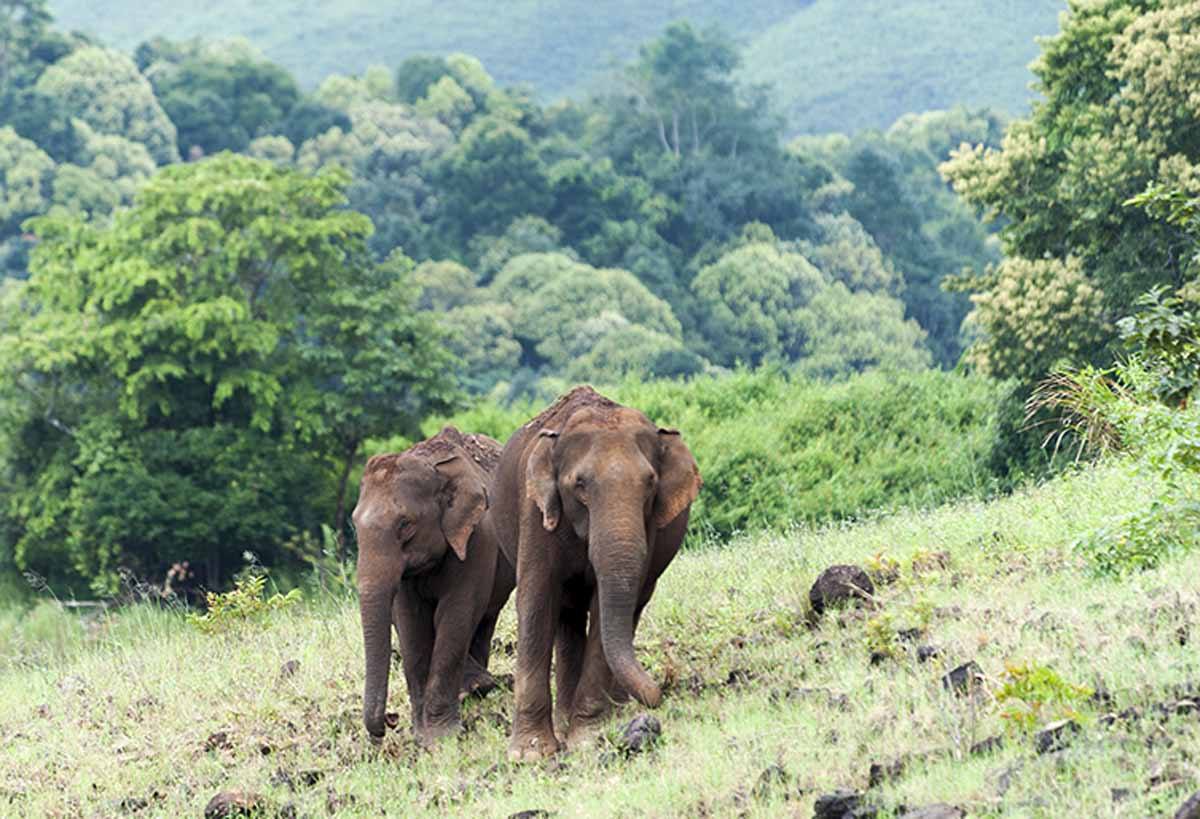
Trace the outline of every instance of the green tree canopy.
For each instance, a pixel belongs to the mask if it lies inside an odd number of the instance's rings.
[[[83,120],[97,132],[121,136],[144,145],[158,164],[179,160],[176,128],[159,103],[150,84],[129,58],[118,52],[98,47],[87,47],[74,52],[47,68],[38,80],[36,87],[42,94],[60,101],[71,114]]]
[[[335,515],[347,471],[365,436],[416,428],[427,410],[448,407],[450,362],[438,345],[439,331],[412,307],[406,277],[411,263],[400,257],[381,267],[371,265],[364,249],[370,220],[344,208],[347,177],[335,169],[311,177],[259,160],[223,154],[211,160],[162,170],[141,192],[134,206],[105,224],[53,216],[34,221],[38,242],[29,278],[9,297],[21,310],[0,336],[0,409],[11,395],[22,395],[21,410],[2,424],[22,444],[4,458],[25,486],[0,511],[20,565],[48,574],[76,573],[99,591],[112,591],[118,567],[160,572],[168,560],[199,557],[208,566],[210,582],[216,582],[244,549],[277,553],[286,538]],[[208,504],[221,490],[214,482],[225,481],[231,508],[256,512],[222,529]],[[141,525],[122,525],[112,516],[153,485],[157,488],[138,509]],[[313,511],[297,521],[291,515],[299,507]]]
[[[972,319],[989,351],[976,357],[980,365],[997,376],[1039,377],[1047,363],[1061,359],[1102,362],[1109,354],[1113,320],[1127,311],[1134,298],[1156,285],[1179,286],[1185,281],[1188,240],[1179,229],[1150,219],[1140,210],[1124,204],[1154,181],[1194,194],[1200,190],[1196,159],[1200,154],[1200,138],[1194,125],[1200,110],[1193,90],[1200,81],[1200,3],[1175,0],[1147,0],[1135,3],[1071,1],[1060,34],[1043,42],[1043,52],[1033,67],[1042,96],[1029,117],[1012,122],[999,149],[980,145],[959,150],[943,169],[958,191],[973,205],[1000,222],[1004,253],[1014,261],[1002,271],[977,278],[971,285],[986,297]],[[985,302],[1004,303],[1009,311],[1040,312],[1043,306],[1012,303],[1013,298],[1041,296],[1051,269],[1074,271],[1062,286],[1075,293],[1082,282],[1090,287],[1088,297],[1076,302],[1077,308],[1046,318],[1044,341],[1025,353],[1018,349],[995,355],[1005,333],[1003,314],[983,308]],[[1031,276],[1028,284],[1014,284],[1013,276]]]

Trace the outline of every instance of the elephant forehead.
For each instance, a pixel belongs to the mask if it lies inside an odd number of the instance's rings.
[[[564,428],[564,433],[590,430],[621,431],[635,433],[642,428],[652,428],[648,418],[638,410],[620,406],[611,408],[587,407],[573,414]]]

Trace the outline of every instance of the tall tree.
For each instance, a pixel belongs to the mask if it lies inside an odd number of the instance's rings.
[[[21,476],[22,484],[0,512],[19,564],[46,573],[82,576],[98,591],[112,591],[121,567],[157,574],[173,560],[200,557],[213,583],[224,577],[244,548],[277,556],[284,540],[344,511],[345,476],[366,436],[413,429],[428,410],[448,408],[452,365],[438,345],[439,331],[412,307],[402,258],[383,268],[372,267],[365,246],[370,220],[344,208],[347,177],[335,169],[311,177],[264,161],[223,154],[211,160],[164,169],[144,188],[135,205],[107,225],[49,216],[32,224],[39,237],[30,278],[8,295],[19,310],[0,335],[0,408],[15,394],[21,409],[0,424],[19,445],[4,455],[6,467]],[[117,512],[135,506],[137,518],[126,522]],[[211,506],[224,490],[228,509]]]

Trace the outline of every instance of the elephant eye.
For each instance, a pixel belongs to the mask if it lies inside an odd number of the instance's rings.
[[[412,537],[414,530],[412,522],[406,518],[400,517],[396,523],[396,533],[402,544]]]

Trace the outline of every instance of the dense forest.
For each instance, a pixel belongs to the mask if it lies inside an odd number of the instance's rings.
[[[631,51],[599,90],[547,103],[529,87],[498,82],[476,56],[427,54],[326,77],[312,88],[243,41],[149,38],[127,53],[56,24],[43,0],[0,2],[0,439],[0,566],[111,595],[124,572],[159,578],[175,561],[193,560],[216,585],[238,567],[247,549],[278,564],[346,550],[356,471],[367,451],[407,442],[469,405],[508,419],[578,381],[652,391],[660,379],[733,384],[728,395],[697,411],[696,426],[799,401],[825,402],[827,416],[772,415],[781,443],[766,454],[805,491],[830,491],[838,450],[802,452],[805,439],[844,434],[843,416],[866,418],[854,446],[878,436],[909,469],[879,459],[855,505],[764,499],[757,510],[734,498],[761,468],[746,453],[712,439],[713,479],[699,505],[715,535],[803,518],[846,517],[891,503],[919,503],[1008,484],[1030,461],[1018,405],[1032,383],[1058,365],[1111,362],[1134,299],[1157,285],[1178,288],[1195,280],[1186,200],[1196,194],[1194,113],[1176,102],[1200,72],[1187,3],[1077,3],[1033,66],[1041,96],[1028,116],[1011,122],[989,108],[906,113],[884,130],[795,136],[771,89],[752,83],[747,51],[722,29],[671,21]],[[858,378],[857,403],[813,398],[805,384]],[[934,442],[953,423],[972,444],[952,458]],[[959,368],[979,383],[949,386],[929,370]],[[682,389],[660,412],[687,413],[690,391]],[[1143,208],[1127,202],[1154,183],[1166,187]],[[728,379],[737,370],[759,370],[761,381]],[[876,418],[861,407],[874,397],[888,412]],[[884,381],[860,380],[871,369],[891,373]],[[953,488],[929,476],[954,474]]]

